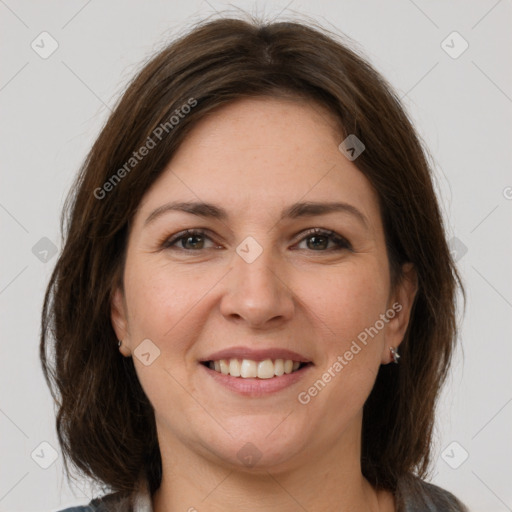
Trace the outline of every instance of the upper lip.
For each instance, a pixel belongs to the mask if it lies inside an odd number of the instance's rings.
[[[201,359],[200,362],[213,361],[217,361],[223,359],[229,359],[233,358],[240,359],[247,359],[257,361],[262,361],[268,359],[276,360],[277,359],[290,360],[307,363],[312,361],[310,359],[296,352],[286,349],[279,348],[259,349],[254,349],[241,346],[237,346],[224,349],[213,353],[206,357]]]

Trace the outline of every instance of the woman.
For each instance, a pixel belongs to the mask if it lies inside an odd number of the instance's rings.
[[[41,357],[46,378],[59,405],[57,431],[64,455],[84,474],[107,486],[110,494],[69,510],[220,511],[238,510],[293,511],[299,510],[444,511],[467,510],[453,495],[422,480],[428,472],[436,400],[448,370],[456,338],[455,297],[460,280],[449,251],[424,149],[389,84],[362,58],[331,34],[296,23],[275,23],[222,19],[201,25],[154,57],[132,82],[109,119],[84,164],[68,208],[65,244],[48,288],[44,306]],[[46,357],[51,333],[54,355]]]

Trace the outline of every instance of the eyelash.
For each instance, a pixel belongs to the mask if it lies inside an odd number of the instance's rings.
[[[338,247],[334,249],[328,249],[316,251],[312,250],[310,252],[327,252],[343,250],[353,250],[350,242],[343,237],[331,230],[327,230],[319,228],[311,228],[305,232],[303,237],[296,243],[300,243],[314,236],[328,237],[329,241],[333,241]],[[210,240],[212,239],[207,235],[207,231],[202,229],[189,229],[173,235],[169,238],[165,238],[161,244],[160,243],[162,249],[170,249],[188,252],[198,252],[206,249],[193,249],[177,248],[176,243],[189,237],[200,236]]]

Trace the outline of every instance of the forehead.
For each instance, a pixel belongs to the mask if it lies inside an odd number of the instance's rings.
[[[270,158],[275,171],[280,168],[280,164],[308,157],[317,160],[328,146],[339,146],[342,128],[336,118],[329,113],[325,107],[310,101],[295,99],[256,97],[258,98],[241,99],[206,114],[198,123],[173,157],[174,164],[182,163],[184,155],[188,160],[193,152],[197,158],[203,158],[206,154],[224,161],[234,158],[233,164],[239,165],[240,159],[248,164],[252,161],[258,164]]]
[[[379,216],[376,192],[361,171],[338,150],[343,137],[338,121],[323,107],[313,102],[276,98],[252,98],[240,100],[222,107],[206,115],[196,124],[173,157],[166,169],[145,196],[139,211],[146,212],[171,200],[198,201],[224,204],[239,215],[246,213],[272,214],[297,201],[343,201],[356,205],[369,219]]]

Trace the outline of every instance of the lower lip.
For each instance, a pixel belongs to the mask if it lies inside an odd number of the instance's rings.
[[[293,385],[302,379],[309,371],[313,365],[309,364],[294,372],[277,377],[273,377],[269,379],[249,378],[235,377],[230,375],[226,375],[211,369],[201,363],[200,365],[206,373],[218,383],[232,391],[244,396],[253,397],[257,397],[266,396],[270,394],[275,393]]]

